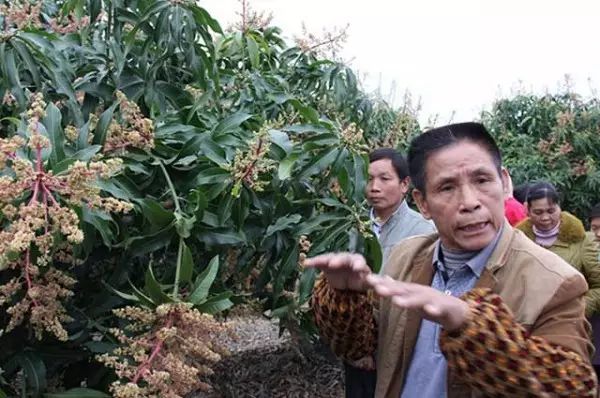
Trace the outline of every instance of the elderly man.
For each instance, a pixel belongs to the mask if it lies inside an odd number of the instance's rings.
[[[377,350],[377,377],[376,398],[413,398],[504,396],[569,397],[596,397],[598,381],[590,364],[592,348],[588,334],[589,326],[584,315],[584,295],[588,287],[581,274],[557,256],[537,245],[505,222],[503,202],[506,180],[498,147],[482,124],[462,123],[434,129],[415,138],[411,144],[408,158],[410,175],[415,188],[413,195],[422,215],[434,221],[439,234],[409,238],[395,247],[388,260],[384,276],[373,275],[362,256],[348,253],[326,254],[305,261],[306,267],[318,267],[324,272],[315,287],[312,303],[317,325],[336,353],[347,359],[360,358]],[[371,289],[380,297],[376,302]]]

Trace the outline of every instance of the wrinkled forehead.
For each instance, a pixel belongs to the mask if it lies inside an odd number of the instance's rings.
[[[499,170],[491,155],[485,148],[478,144],[470,141],[461,141],[457,143],[443,148],[431,154],[426,160],[425,165],[426,177],[429,182],[434,182],[439,180],[454,179],[464,177],[471,177],[484,174],[498,174]]]

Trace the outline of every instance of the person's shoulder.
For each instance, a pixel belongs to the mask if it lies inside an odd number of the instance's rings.
[[[519,322],[525,324],[534,324],[542,312],[550,305],[557,305],[581,297],[588,289],[588,285],[583,275],[559,256],[531,241],[523,232],[515,230],[503,266],[493,274],[497,282],[498,292],[509,307],[513,309]]]
[[[563,242],[570,244],[580,243],[586,239],[586,233],[585,229],[581,220],[572,214],[565,211],[561,212],[559,234],[558,239]]]
[[[406,238],[395,244],[390,254],[390,258],[407,257],[412,257],[416,253],[423,250],[426,250],[433,247],[439,237],[435,231],[431,233],[427,234],[414,235]]]
[[[413,224],[421,229],[425,229],[427,232],[424,233],[434,232],[435,228],[434,223],[430,220],[426,219],[422,214],[417,211],[412,209],[409,207],[407,212],[407,216]]]
[[[581,274],[572,266],[555,253],[540,246],[531,240],[526,234],[519,230],[515,230],[515,235],[511,245],[512,258],[507,259],[520,268],[522,272],[530,272],[539,279],[552,279],[559,283],[563,280],[571,278]]]

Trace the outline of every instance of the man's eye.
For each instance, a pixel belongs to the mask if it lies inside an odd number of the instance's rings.
[[[445,192],[451,191],[454,188],[450,185],[445,185],[440,188],[440,191]]]

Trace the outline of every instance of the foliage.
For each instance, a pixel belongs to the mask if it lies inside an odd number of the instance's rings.
[[[41,252],[35,242],[21,245],[19,253],[32,253],[34,262],[44,252],[47,269],[62,268],[71,293],[58,296],[62,307],[60,343],[50,335],[36,334],[32,317],[10,330],[7,315],[0,316],[3,351],[0,355],[4,390],[31,396],[102,396],[102,392],[148,394],[174,369],[186,369],[177,384],[162,392],[181,394],[199,386],[182,376],[207,373],[211,355],[190,357],[168,339],[195,338],[215,349],[214,333],[181,335],[168,320],[194,311],[210,314],[222,312],[251,293],[261,298],[269,315],[277,317],[296,334],[312,328],[307,306],[316,273],[299,268],[300,258],[327,250],[355,250],[367,253],[375,269],[382,259],[379,247],[369,228],[363,201],[367,161],[368,137],[385,136],[398,119],[388,105],[374,102],[362,92],[352,71],[341,64],[285,44],[277,28],[252,22],[225,33],[207,11],[193,2],[154,0],[76,0],[33,2],[3,1],[0,41],[0,96],[0,126],[7,151],[2,177],[14,182],[13,157],[31,160],[36,166],[30,185],[4,200],[5,226],[9,224],[11,207],[38,197],[49,213],[54,200],[63,204],[71,218],[52,224],[42,220],[30,237],[52,234],[57,244],[64,241],[58,232],[65,228],[76,267],[65,267],[54,248]],[[36,126],[44,143],[21,153],[15,137],[32,136],[27,109],[40,100],[48,103]],[[0,271],[1,286],[9,286],[12,277],[27,281],[29,264]],[[63,183],[71,187],[73,170],[85,177],[86,190],[78,190],[75,201]],[[102,172],[101,159],[118,163],[120,174]],[[110,213],[126,202],[129,214]],[[3,260],[17,262],[11,251],[0,253]],[[136,323],[138,314],[148,314],[145,325]],[[166,352],[175,358],[169,362],[156,359]],[[20,298],[32,298],[27,288],[21,289]],[[112,333],[131,324],[127,335]],[[116,374],[94,360],[100,357]],[[127,357],[130,368],[120,366]]]
[[[495,135],[502,150],[505,162],[511,174],[515,185],[526,182],[545,180],[555,183],[563,197],[562,208],[579,216],[582,220],[586,220],[589,209],[600,200],[600,170],[597,163],[600,158],[600,103],[597,97],[585,100],[567,87],[558,93],[540,96],[531,94],[519,94],[513,98],[498,100],[490,111],[482,115],[482,119]]]
[[[314,45],[290,47],[267,19],[242,13],[242,22],[226,32],[199,4],[185,0],[107,0],[3,1],[0,16],[0,98],[0,182],[10,187],[1,193],[3,234],[16,230],[18,207],[38,200],[42,205],[23,242],[5,249],[11,238],[0,242],[2,304],[9,306],[26,299],[28,315],[38,292],[28,286],[29,276],[52,276],[48,269],[61,271],[54,314],[62,329],[38,327],[30,314],[11,324],[10,314],[1,314],[0,386],[7,393],[28,396],[104,396],[104,391],[122,395],[177,394],[207,386],[190,381],[208,372],[218,346],[219,328],[207,314],[218,314],[252,295],[260,299],[268,316],[275,317],[297,337],[315,337],[308,303],[316,274],[299,266],[303,257],[335,249],[364,252],[375,270],[381,262],[381,250],[369,226],[364,200],[368,149],[382,145],[402,147],[420,130],[410,103],[400,111],[363,93],[353,71],[342,63],[319,56]],[[566,94],[546,97],[523,96],[501,101],[483,119],[499,138],[516,183],[546,175],[569,193],[566,206],[583,212],[598,187],[597,105]],[[201,352],[177,349],[194,343],[200,339],[207,349]],[[193,319],[196,333],[187,333],[180,319]],[[177,372],[178,383],[164,385],[168,372]],[[50,213],[61,206],[66,216],[54,219]]]

